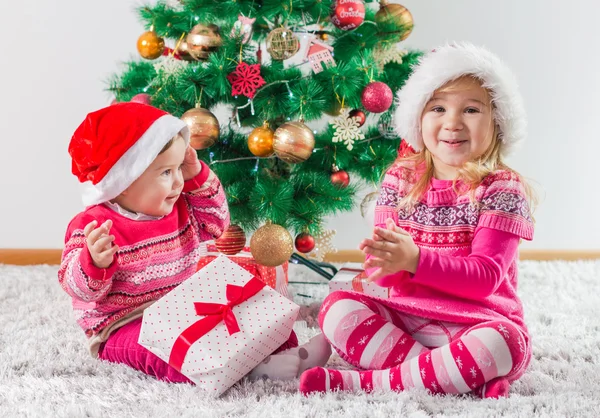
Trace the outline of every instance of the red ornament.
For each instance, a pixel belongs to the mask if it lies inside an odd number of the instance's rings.
[[[359,109],[355,109],[349,112],[349,117],[354,117],[357,121],[360,128],[366,121],[366,116],[364,112]]]
[[[349,175],[346,171],[342,170],[340,170],[335,164],[333,167],[333,172],[330,177],[332,183],[339,186],[343,188],[347,187],[349,185],[350,179]]]
[[[249,65],[243,62],[242,62],[236,67],[235,71],[228,75],[227,78],[232,85],[232,96],[243,95],[251,99],[255,94],[257,89],[266,83],[260,74],[260,64]]]
[[[215,240],[215,245],[220,252],[227,255],[234,255],[243,250],[246,242],[246,237],[244,231],[237,225],[230,225],[219,238]]]
[[[301,253],[308,253],[314,249],[315,245],[315,240],[313,236],[305,232],[298,235],[295,239],[295,246],[297,250]]]
[[[331,21],[336,27],[342,30],[352,30],[360,26],[364,22],[365,16],[365,3],[361,0],[336,0],[332,7]]]
[[[131,98],[130,102],[140,103],[142,104],[151,105],[151,96],[145,93],[141,93],[136,95]]]
[[[393,101],[393,93],[389,86],[382,82],[370,82],[362,92],[361,101],[366,110],[373,113],[382,113],[389,109]]]

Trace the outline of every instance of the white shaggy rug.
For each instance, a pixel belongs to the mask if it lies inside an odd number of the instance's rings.
[[[195,386],[163,383],[123,366],[101,362],[90,357],[86,350],[83,334],[72,319],[69,299],[57,283],[57,266],[20,267],[0,265],[0,417],[222,417],[226,416],[271,417],[430,417],[600,417],[600,262],[521,262],[520,289],[534,345],[534,358],[526,375],[513,385],[509,399],[482,400],[467,396],[431,396],[421,390],[398,393],[354,394],[338,393],[306,398],[297,393],[297,382],[243,381],[216,400],[207,397]],[[327,292],[327,285],[303,285],[290,288],[297,302],[306,306],[300,314],[307,321],[298,323],[297,329],[301,342],[318,332],[314,327],[318,303]],[[291,266],[291,281],[320,281],[319,277],[305,267]],[[339,357],[332,357],[330,365],[345,367]]]

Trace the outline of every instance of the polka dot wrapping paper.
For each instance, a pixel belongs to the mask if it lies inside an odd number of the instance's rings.
[[[138,343],[170,364],[211,395],[218,397],[238,381],[288,339],[300,308],[294,303],[277,292],[222,254],[144,311],[142,326]]]

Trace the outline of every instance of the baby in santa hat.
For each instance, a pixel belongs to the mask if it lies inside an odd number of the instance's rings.
[[[123,363],[163,380],[175,382],[191,381],[138,343],[143,310],[195,273],[200,256],[200,242],[218,238],[229,225],[229,213],[224,190],[218,178],[189,145],[189,129],[182,120],[152,106],[136,103],[120,103],[90,113],[74,133],[69,146],[73,172],[83,184],[83,199],[86,209],[74,217],[67,228],[61,265],[58,273],[60,285],[71,296],[77,321],[86,333],[92,355],[111,362]],[[297,347],[297,337],[293,334],[279,350],[288,349],[270,361],[259,366],[251,374],[276,378],[294,378],[306,368],[324,364],[329,357],[330,349],[325,339],[313,341],[304,347]]]

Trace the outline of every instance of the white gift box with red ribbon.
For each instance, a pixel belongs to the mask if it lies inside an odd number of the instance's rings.
[[[373,282],[366,282],[365,279],[367,276],[363,268],[361,263],[345,263],[340,269],[337,274],[333,277],[329,283],[329,289],[330,293],[337,290],[354,291],[368,295],[383,298],[389,298],[389,288],[382,287]]]
[[[214,396],[219,396],[248,373],[288,339],[299,311],[299,306],[284,297],[222,254],[144,311],[142,326],[138,342],[186,376],[198,386]]]

